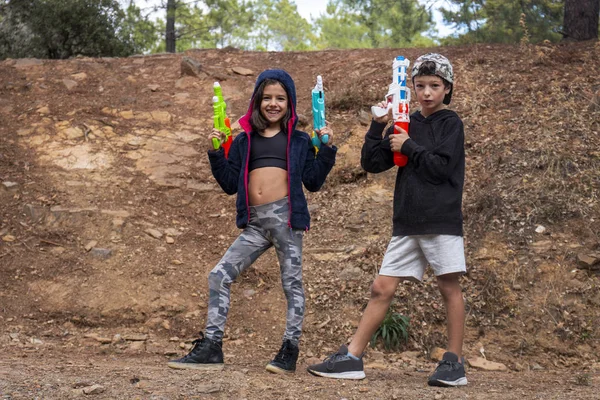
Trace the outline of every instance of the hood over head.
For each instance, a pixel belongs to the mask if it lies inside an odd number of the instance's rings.
[[[292,117],[288,124],[288,134],[291,134],[297,124],[298,118],[296,111],[296,91],[294,82],[291,76],[286,71],[279,69],[269,69],[262,72],[258,77],[256,81],[252,96],[249,103],[249,107],[247,112],[239,121],[240,125],[244,130],[245,132],[250,133],[252,129],[250,122],[250,120],[253,110],[253,103],[258,89],[263,82],[268,79],[276,80],[282,84],[288,96],[288,105],[292,113]]]

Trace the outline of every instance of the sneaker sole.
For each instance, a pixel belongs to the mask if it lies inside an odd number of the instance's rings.
[[[288,371],[270,364],[269,363],[266,367],[266,370],[269,372],[277,374],[284,375],[292,374],[296,371]]]
[[[437,380],[428,382],[429,386],[448,387],[466,386],[468,383],[466,376],[453,381],[451,381]]]
[[[308,369],[308,372],[314,375],[329,378],[337,379],[360,380],[366,378],[364,371],[353,371],[338,373],[326,373],[312,370]]]
[[[224,364],[218,364],[216,363],[212,364],[190,363],[186,363],[168,362],[167,366],[174,369],[189,369],[205,371],[220,371],[224,369]]]

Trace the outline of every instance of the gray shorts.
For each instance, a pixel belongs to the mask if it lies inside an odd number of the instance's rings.
[[[464,241],[462,236],[446,235],[417,235],[413,236],[394,236],[390,241],[383,260],[379,275],[404,278],[415,281],[421,281],[428,263],[431,266],[436,276],[454,273],[466,273],[466,267],[464,249]]]

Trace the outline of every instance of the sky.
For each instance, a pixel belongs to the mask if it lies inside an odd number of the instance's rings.
[[[299,14],[309,21],[309,22],[316,18],[321,14],[325,13],[327,2],[327,0],[295,0]],[[448,36],[451,32],[451,28],[446,26],[442,22],[441,14],[437,11],[437,7],[434,6],[434,21],[440,37]],[[161,0],[134,0],[138,7],[143,8],[156,5],[161,3]],[[444,3],[444,1],[436,1],[436,6],[440,3]]]

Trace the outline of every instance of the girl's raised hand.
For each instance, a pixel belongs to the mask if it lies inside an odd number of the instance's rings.
[[[324,144],[327,146],[331,146],[333,142],[333,131],[329,125],[329,121],[325,121],[325,127],[315,130],[315,132],[321,140],[323,135],[328,135],[328,142]]]
[[[223,140],[223,133],[218,130],[215,128],[213,128],[211,132],[210,132],[208,136],[209,142],[209,149],[211,150],[215,150],[213,145],[212,142],[213,139],[216,139],[220,141]]]

